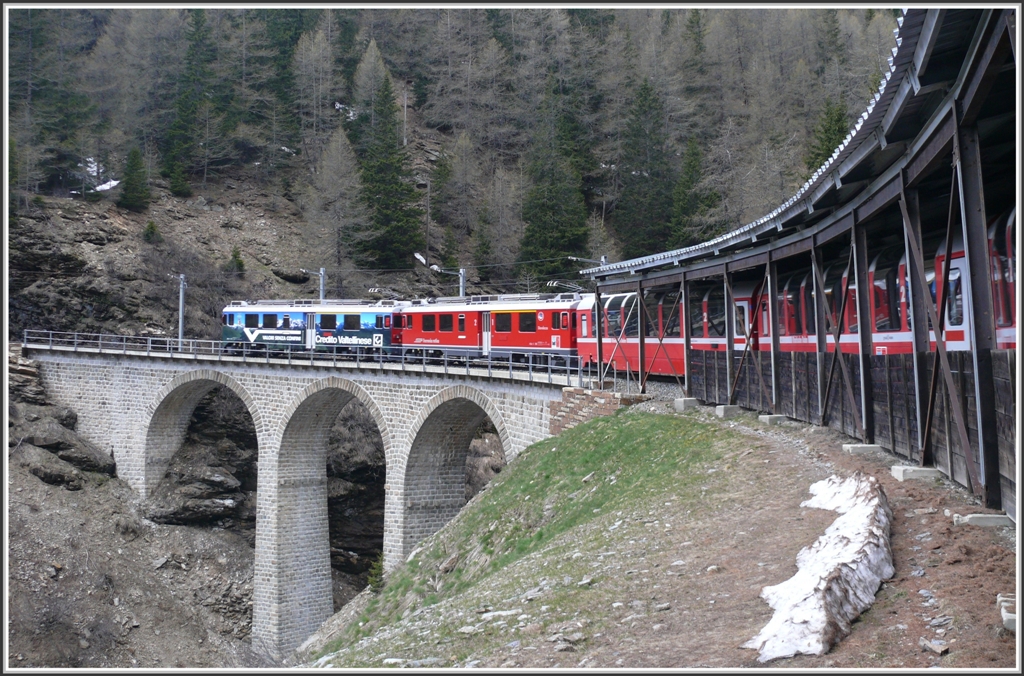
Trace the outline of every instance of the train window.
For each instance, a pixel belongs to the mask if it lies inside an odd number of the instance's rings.
[[[384,318],[384,329],[391,328],[391,316],[387,314]]]
[[[461,334],[465,332],[466,318],[464,314],[460,314],[458,317],[458,330]]]
[[[422,317],[422,332],[434,332],[436,329],[436,315],[432,314],[423,314]]]
[[[323,330],[335,330],[337,327],[337,315],[333,314],[324,314],[320,316],[320,328]]]
[[[383,327],[383,315],[377,315],[375,318],[375,328],[378,329],[382,329]]]
[[[552,330],[558,330],[562,328],[560,316],[558,312],[552,312]]]
[[[343,327],[344,331],[357,331],[361,329],[360,315],[356,314],[344,314]]]
[[[611,337],[618,337],[622,328],[622,317],[621,308],[626,296],[612,296],[609,299],[605,308],[606,316],[606,327],[607,335]]]
[[[950,268],[949,273],[948,282],[949,296],[947,300],[947,310],[948,324],[951,326],[962,326],[964,317],[963,314],[963,292],[960,274],[960,270],[956,268]]]
[[[851,286],[848,290],[848,294],[846,304],[847,316],[846,329],[846,333],[852,333],[854,334],[859,332],[859,323],[857,311],[857,290]]]
[[[276,329],[278,326],[278,316],[275,314],[264,314],[263,319],[262,328],[267,329]]]
[[[711,289],[707,296],[707,332],[709,337],[724,337],[726,333],[725,320],[725,311],[724,292],[721,287],[716,286]]]
[[[449,332],[453,331],[453,314],[438,314],[439,320],[439,330],[445,332]]]
[[[631,294],[624,301],[622,305],[622,310],[624,329],[624,334],[629,337],[637,337],[639,328],[639,319],[640,309],[635,295]]]
[[[282,319],[281,328],[286,329],[291,329],[290,315],[285,314]]]
[[[585,338],[588,334],[588,319],[586,314],[581,314],[580,317],[581,327],[580,336]],[[574,327],[575,328],[576,317],[574,313],[573,317]]]
[[[222,317],[222,323],[225,325],[231,325],[233,322],[233,314],[223,314]]]
[[[571,329],[574,330],[577,328],[577,322],[576,313],[570,313],[571,319]],[[586,333],[585,328],[583,332],[584,334]]]
[[[647,294],[644,298],[645,313],[644,318],[644,335],[650,337],[658,335],[659,327],[659,307],[664,294],[659,292],[658,294]]]
[[[535,332],[537,325],[537,312],[521,312],[517,314],[519,317],[518,324],[519,324],[518,328],[520,332]]]
[[[493,313],[494,323],[494,328],[495,332],[499,332],[508,333],[512,331],[512,324],[511,313]]]
[[[596,338],[597,334],[597,328],[598,324],[597,317],[597,311],[593,310],[590,315],[591,319],[591,324],[590,337]]]
[[[735,335],[738,336],[746,335],[750,330],[749,324],[746,320],[746,307],[739,305],[735,305],[735,322],[734,327]]]
[[[811,281],[808,276],[805,280],[802,287],[802,308],[806,335],[816,335],[816,316],[815,295]]]
[[[414,323],[414,315],[407,315],[405,318],[405,328],[409,329],[413,329]]]
[[[259,314],[245,314],[245,328],[258,328],[259,324]]]
[[[691,338],[701,338],[705,337],[704,326],[704,315],[702,307],[702,303],[699,299],[695,301],[691,296],[690,305],[690,315],[689,319],[690,327],[690,334]]]

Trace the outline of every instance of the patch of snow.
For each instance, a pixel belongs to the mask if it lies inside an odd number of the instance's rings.
[[[113,179],[101,185],[100,185],[95,188],[96,191],[102,191],[109,190],[117,185],[121,182]]]
[[[890,578],[894,572],[889,541],[892,514],[878,480],[858,472],[844,481],[834,476],[810,486],[811,498],[800,506],[834,510],[840,515],[816,542],[800,551],[797,556],[798,573],[780,584],[763,588],[761,596],[776,612],[760,633],[741,647],[759,650],[758,662],[801,654],[823,655],[850,632],[850,623],[871,605],[882,580]]]

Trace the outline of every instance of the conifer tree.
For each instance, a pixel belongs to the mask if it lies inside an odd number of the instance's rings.
[[[398,110],[390,80],[383,77],[374,101],[373,124],[364,130],[365,150],[361,165],[364,201],[371,211],[372,235],[362,245],[364,255],[375,260],[378,269],[407,268],[411,263],[411,254],[423,246],[421,226],[422,211],[413,205],[416,199],[415,189],[409,181],[410,173],[407,167],[398,124]]]
[[[575,276],[579,266],[565,258],[570,255],[585,256],[588,234],[586,209],[581,188],[581,178],[567,159],[548,149],[540,149],[546,156],[534,161],[530,173],[534,183],[528,191],[523,204],[523,219],[526,224],[519,258],[521,271],[542,277]]]
[[[210,63],[213,57],[210,41],[210,30],[206,20],[205,12],[202,8],[190,10],[191,24],[187,37],[189,45],[185,60],[185,67],[179,86],[179,93],[175,103],[175,116],[167,135],[162,174],[173,177],[176,172],[191,172],[199,135],[197,125],[200,107],[205,99],[211,76]]]
[[[805,159],[805,164],[809,172],[814,172],[830,157],[834,151],[845,138],[848,132],[848,125],[845,102],[841,99],[836,103],[830,98],[826,98],[825,105],[814,132],[812,139],[812,144]]]
[[[703,188],[701,184],[704,177],[701,148],[695,136],[691,137],[688,142],[679,179],[673,191],[673,230],[669,248],[680,248],[693,245],[714,236],[720,228],[722,224],[713,218],[713,211],[720,203],[720,196],[716,191]]]
[[[137,147],[133,147],[129,153],[126,162],[120,196],[117,205],[123,208],[139,212],[144,211],[148,206],[150,198],[150,193],[146,180],[146,176],[141,153]]]
[[[659,96],[646,77],[636,92],[626,127],[619,170],[623,190],[613,215],[615,228],[622,243],[622,255],[628,259],[664,250],[671,238],[672,194],[675,178],[667,146],[667,135],[664,129],[664,108]]]

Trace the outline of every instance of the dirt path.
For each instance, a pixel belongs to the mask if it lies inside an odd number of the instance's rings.
[[[986,512],[969,493],[944,482],[896,481],[889,470],[898,460],[886,454],[852,455],[841,450],[850,440],[832,431],[793,422],[766,428],[749,412],[734,422],[720,422],[748,434],[749,445],[727,450],[719,466],[709,469],[728,473],[725,493],[709,493],[703,516],[674,512],[672,504],[651,505],[651,519],[633,519],[633,531],[615,554],[621,572],[598,602],[611,610],[595,620],[577,618],[564,624],[563,633],[580,631],[589,637],[577,653],[555,652],[553,643],[538,635],[528,650],[520,645],[483,661],[479,666],[646,668],[707,667],[839,668],[910,668],[943,667],[1007,669],[1016,666],[1016,635],[1003,629],[996,603],[997,593],[1015,592],[1016,546],[1014,530],[956,526],[943,510],[962,514]],[[880,480],[893,513],[891,542],[896,575],[879,589],[874,606],[853,624],[853,633],[825,656],[799,656],[760,664],[755,651],[738,647],[759,632],[774,612],[759,596],[762,587],[782,582],[796,573],[796,552],[815,541],[838,516],[835,512],[801,507],[811,484],[835,473],[844,478],[859,470]],[[943,656],[921,650],[919,638],[947,640],[949,651]],[[667,413],[667,403],[655,401],[642,406]],[[716,420],[707,408],[692,414]]]

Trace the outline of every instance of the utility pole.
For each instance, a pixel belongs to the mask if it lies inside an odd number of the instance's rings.
[[[180,352],[182,348],[183,337],[185,289],[187,285],[185,281],[185,275],[182,274],[177,275],[180,284],[179,291],[179,311],[178,334],[178,351]],[[168,276],[173,278],[176,275],[170,274]]]
[[[325,285],[326,279],[325,268],[321,267],[317,273],[303,269],[300,270],[307,274],[319,274],[319,298],[321,302],[325,300]]]
[[[431,191],[431,187],[429,179],[427,179],[427,203],[425,229],[425,260],[424,265],[429,267],[429,233],[430,211]]]
[[[408,81],[406,81],[403,87],[403,146],[407,146],[407,95]]]

